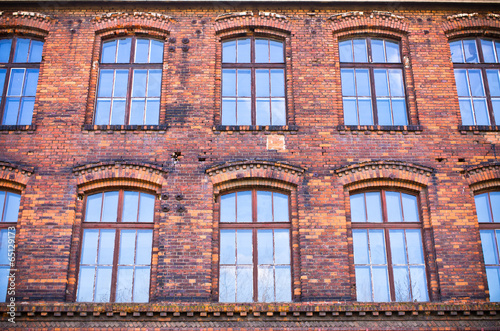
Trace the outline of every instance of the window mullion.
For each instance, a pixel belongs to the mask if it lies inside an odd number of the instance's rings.
[[[384,234],[386,243],[385,244],[387,262],[388,278],[390,290],[390,295],[391,301],[396,301],[395,292],[394,277],[392,267],[392,255],[390,242],[389,229],[384,229]]]
[[[375,87],[374,70],[372,66],[369,66],[369,75],[371,83],[370,85],[371,93],[373,122],[376,125],[378,125],[378,114],[377,107],[376,92]]]
[[[115,302],[116,291],[117,281],[118,257],[119,259],[119,245],[121,233],[121,229],[117,228],[116,230],[115,228],[115,241],[113,259],[112,274],[111,281],[110,302]]]
[[[258,251],[257,232],[257,228],[253,228],[252,231],[252,240],[253,252],[252,250],[253,256],[253,300],[254,302],[258,302]]]
[[[125,112],[124,125],[128,125],[129,124],[131,109],[131,99],[132,89],[133,79],[134,69],[132,65],[130,65],[129,69],[128,82],[127,93],[126,97]]]
[[[486,72],[486,68],[482,67],[481,70],[481,74],[483,77],[485,94],[487,105],[488,110],[488,114],[490,118],[490,125],[495,125],[497,124],[494,116],[493,105],[489,87],[488,78]]]

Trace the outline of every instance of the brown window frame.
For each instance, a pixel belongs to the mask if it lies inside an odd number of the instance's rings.
[[[80,241],[76,264],[76,285],[73,300],[77,302],[77,297],[79,285],[80,266],[83,246],[83,236],[86,229],[111,229],[115,230],[115,237],[113,257],[113,261],[110,294],[110,300],[106,302],[114,303],[116,298],[116,294],[120,241],[121,230],[131,229],[140,230],[151,230],[153,235],[152,242],[154,248],[154,224],[155,214],[153,211],[153,222],[122,222],[124,191],[149,194],[154,196],[156,201],[156,193],[127,187],[122,188],[113,188],[102,190],[87,192],[83,202],[83,209],[80,236]],[[103,197],[106,192],[119,192],[117,218],[117,222],[85,222],[87,202],[87,198],[92,195],[101,193]],[[152,266],[151,264],[150,275],[149,292],[148,296],[151,301],[151,280]],[[101,219],[104,206],[104,201],[101,202]],[[137,205],[140,206],[140,197]],[[151,263],[152,261],[153,249],[151,255]],[[128,302],[131,304],[137,303],[135,302]],[[96,285],[94,282],[94,292]],[[97,254],[100,253],[98,249]]]
[[[291,285],[290,290],[292,303],[294,301],[293,284],[294,276],[293,267],[292,234],[292,219],[291,196],[290,192],[260,187],[254,187],[250,188],[241,188],[225,191],[219,195],[217,200],[220,208],[221,204],[221,197],[233,193],[252,191],[252,222],[220,222],[221,213],[219,213],[219,257],[217,267],[218,278],[220,279],[220,262],[221,248],[220,231],[224,229],[231,230],[247,229],[252,231],[252,257],[253,279],[253,302],[258,303],[269,303],[258,301],[258,254],[257,231],[260,229],[289,229],[290,261],[290,281]],[[282,194],[288,196],[288,208],[289,222],[257,222],[257,191],[262,192],[269,192]],[[217,284],[218,293],[220,294],[219,284]],[[273,219],[274,217],[274,209],[273,211]]]

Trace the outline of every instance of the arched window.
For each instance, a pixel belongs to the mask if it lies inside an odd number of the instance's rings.
[[[400,43],[393,40],[367,37],[343,40],[339,43],[344,119],[344,125],[374,125],[403,126],[409,123],[408,117],[403,68],[401,57]]]
[[[79,264],[78,285],[76,300],[80,302],[149,302],[154,213],[155,196],[148,193],[120,189],[90,194],[85,197],[85,207]]]
[[[285,91],[285,70],[284,41],[252,36],[248,37],[228,40],[222,42],[222,108],[221,125],[258,125],[262,126],[275,125],[287,125]]]
[[[463,39],[450,42],[450,46],[455,75],[458,96],[462,121],[462,125],[500,125],[500,41],[484,38],[473,38],[471,39]]]
[[[159,119],[162,73],[163,54],[164,42],[157,40],[133,36],[133,37],[122,38],[104,41],[102,45],[94,121],[94,125],[159,125]]]
[[[419,206],[417,196],[403,192],[382,190],[351,194],[350,202],[357,300],[370,302],[407,301],[429,301],[426,266],[422,242],[421,223],[419,213]]]

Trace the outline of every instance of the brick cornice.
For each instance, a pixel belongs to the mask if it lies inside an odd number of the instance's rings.
[[[29,33],[45,37],[48,33],[53,22],[55,22],[55,19],[48,15],[36,12],[17,11],[10,14],[10,15],[4,12],[0,12],[0,32],[5,33]],[[7,28],[13,30],[3,30]]]
[[[488,188],[493,186],[497,187],[500,183],[500,162],[492,162],[492,163],[470,167],[462,171],[462,173],[466,179],[469,186],[475,191]],[[489,182],[491,184],[486,184]]]
[[[225,13],[218,16],[215,20],[215,31],[220,37],[224,37],[229,34],[248,33],[247,29],[251,28],[255,29],[254,32],[259,33],[271,33],[275,31],[280,33],[279,37],[285,37],[290,34],[291,28],[290,24],[286,16],[270,12],[260,12],[256,15],[250,11],[245,12]]]
[[[332,30],[336,33],[348,30],[357,30],[365,28],[381,28],[389,30],[393,30],[407,33],[409,29],[408,19],[403,16],[392,14],[394,13],[383,11],[371,11],[367,12],[359,11],[353,11],[349,12],[344,12],[335,14],[329,17],[329,19],[332,23]]]
[[[447,21],[442,26],[444,32],[448,38],[452,38],[472,34],[479,34],[500,33],[500,15],[491,13],[485,15],[476,13],[460,13],[458,14],[447,16]]]
[[[8,162],[4,161],[0,161],[0,186],[5,187],[11,188],[17,190],[21,190],[27,185],[29,178],[34,174],[34,168],[27,166],[23,166]]]
[[[92,21],[95,26],[95,33],[101,33],[109,30],[122,29],[151,29],[161,31],[165,33],[169,33],[171,29],[171,25],[173,21],[173,18],[167,15],[153,12],[134,12],[130,13],[126,12],[113,12],[109,13],[105,13],[94,17]]]

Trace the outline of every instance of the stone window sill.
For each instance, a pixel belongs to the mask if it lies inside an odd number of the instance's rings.
[[[393,126],[377,125],[356,125],[358,126],[350,125],[340,125],[336,127],[341,134],[345,134],[345,132],[364,132],[368,134],[373,131],[373,132],[377,132],[381,134],[387,133],[388,134],[399,132],[406,134],[410,132],[414,132],[416,134],[420,134],[423,129],[422,126],[418,125]]]
[[[166,131],[168,127],[167,125],[99,125],[85,124],[82,129],[84,131],[141,131]]]
[[[26,132],[31,133],[35,131],[36,127],[36,126],[32,124],[33,125],[0,125],[0,131],[9,132],[14,132],[18,133],[26,131]]]
[[[460,125],[457,127],[461,134],[466,134],[469,132],[477,133],[482,132],[489,132],[500,131],[500,125],[472,125],[468,126]]]
[[[235,126],[229,125],[217,125],[213,127],[213,131],[217,132],[230,131],[260,131],[279,132],[283,132],[287,131],[291,132],[298,131],[298,127],[294,125],[273,126],[247,125],[241,126],[233,125]]]

